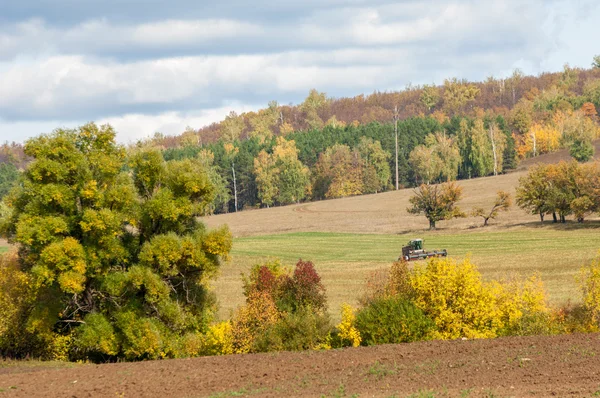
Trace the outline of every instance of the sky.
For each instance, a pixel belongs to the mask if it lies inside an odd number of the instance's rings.
[[[271,99],[283,104],[302,102],[312,87],[334,98],[403,89],[409,85],[440,83],[451,77],[480,81],[489,76],[505,77],[518,67],[526,74],[560,71],[567,62],[573,67],[589,67],[600,48],[597,44],[600,2],[593,0],[460,0],[452,1],[430,0],[278,0],[227,0],[215,1],[195,0],[0,0],[0,141],[22,141],[60,127],[73,128],[90,121],[114,125],[119,142],[130,143],[157,133],[179,134],[189,127],[198,128],[223,119],[232,110],[239,113],[264,108]]]

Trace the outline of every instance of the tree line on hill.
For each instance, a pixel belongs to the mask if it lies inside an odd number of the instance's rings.
[[[282,106],[272,101],[266,109],[239,115],[231,113],[220,123],[198,130],[191,129],[176,137],[157,136],[134,145],[131,149],[150,146],[161,148],[165,160],[199,159],[209,171],[209,176],[216,189],[216,198],[209,211],[216,213],[378,192],[404,187],[498,174],[514,168],[518,160],[567,147],[575,159],[584,161],[593,156],[592,140],[600,137],[596,108],[600,105],[600,69],[594,64],[591,70],[566,67],[562,72],[543,74],[537,77],[525,76],[517,70],[507,79],[490,78],[478,84],[449,78],[442,86],[407,87],[405,91],[342,99],[332,99],[314,89],[299,106]],[[0,198],[17,181],[18,171],[28,159],[20,145],[5,144],[0,152]]]
[[[385,191],[397,186],[404,187],[498,174],[516,167],[517,160],[555,151],[566,146],[576,160],[585,161],[593,156],[592,140],[600,137],[596,107],[600,106],[600,69],[581,70],[565,66],[563,72],[528,78],[517,72],[509,79],[494,79],[478,84],[453,79],[440,86],[412,87],[399,93],[376,93],[371,96],[334,100],[313,89],[303,103],[296,107],[284,107],[272,101],[267,109],[240,115],[230,114],[222,123],[197,131],[190,130],[178,137],[156,137],[142,144],[164,145],[164,159],[206,158],[222,194],[214,212],[235,211],[246,208],[264,207]],[[398,136],[398,157],[396,166],[396,131]],[[207,131],[217,134],[207,139]]]

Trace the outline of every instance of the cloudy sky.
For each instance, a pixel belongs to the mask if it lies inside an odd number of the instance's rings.
[[[176,135],[189,126],[196,128],[222,119],[231,109],[239,112],[259,109],[274,99],[283,104],[300,102],[312,87],[336,97],[404,88],[408,84],[440,83],[449,76],[483,81],[487,76],[507,76],[517,67],[529,74],[560,70],[565,63],[586,68],[600,51],[598,44],[600,5],[597,0],[457,0],[453,1],[431,0],[277,0],[170,0],[0,0],[0,141],[20,141],[58,127],[73,127],[88,121],[109,122],[119,131],[118,140],[127,143],[159,132]]]

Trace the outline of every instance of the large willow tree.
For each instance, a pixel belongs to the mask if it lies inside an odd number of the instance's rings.
[[[29,296],[2,349],[17,355],[38,353],[61,342],[71,358],[109,359],[114,358],[139,359],[180,356],[205,330],[215,308],[207,288],[207,281],[216,273],[222,258],[226,257],[231,247],[231,235],[226,228],[208,232],[198,220],[213,200],[214,190],[200,161],[189,160],[165,162],[158,150],[138,149],[128,157],[125,149],[115,143],[115,133],[111,127],[89,124],[74,130],[61,130],[29,140],[25,146],[25,153],[33,158],[20,185],[8,196],[9,213],[3,224],[3,233],[18,246],[19,270],[27,276]]]

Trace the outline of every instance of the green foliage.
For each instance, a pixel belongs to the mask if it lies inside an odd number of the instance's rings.
[[[461,161],[459,149],[455,139],[448,137],[445,134],[437,133],[428,135],[425,140],[426,146],[417,146],[410,154],[409,161],[414,170],[415,174],[425,183],[440,181],[450,181],[456,179]]]
[[[14,355],[33,355],[45,357],[107,359],[152,359],[182,355],[181,342],[184,335],[206,332],[215,304],[206,286],[231,248],[231,236],[226,228],[207,231],[197,218],[207,213],[214,198],[213,186],[200,160],[188,159],[166,162],[158,150],[138,148],[128,161],[124,149],[114,143],[115,134],[111,127],[89,124],[74,130],[62,130],[27,141],[25,152],[34,159],[25,172],[22,185],[8,197],[9,213],[5,215],[2,229],[9,240],[19,244],[19,269],[31,282],[30,305],[22,308],[18,315],[19,320],[10,335],[19,337],[8,347]],[[25,343],[27,335],[36,335],[34,343]],[[123,172],[129,166],[131,172]]]
[[[555,223],[558,220],[557,213],[561,222],[565,222],[565,218],[570,214],[574,214],[579,222],[583,222],[586,214],[597,210],[600,205],[600,197],[597,190],[600,179],[600,169],[597,163],[580,164],[574,160],[570,162],[562,162],[552,165],[538,165],[530,169],[529,174],[521,178],[517,190],[517,203],[523,208],[530,211],[534,214],[539,214],[542,222],[545,214],[553,214]]]
[[[263,204],[269,207],[275,203],[284,204],[296,203],[305,198],[309,189],[309,170],[298,160],[298,151],[293,140],[288,141],[282,137],[278,137],[272,154],[268,154],[263,149],[254,160],[254,170],[259,198]]]
[[[7,195],[10,190],[16,183],[18,179],[19,175],[18,169],[13,164],[9,163],[0,163],[0,199]]]
[[[583,139],[574,139],[569,146],[569,154],[575,159],[579,162],[586,162],[590,160],[594,156],[595,149],[590,139],[581,138]]]
[[[502,191],[498,191],[497,196],[493,205],[491,209],[487,211],[480,207],[475,207],[472,211],[472,216],[477,217],[482,217],[484,220],[484,226],[487,226],[490,219],[495,219],[498,215],[500,211],[507,211],[512,205],[512,199],[510,194],[506,192]]]
[[[465,215],[456,204],[460,199],[462,195],[462,188],[454,183],[447,183],[440,185],[421,185],[409,201],[412,206],[406,210],[412,214],[424,214],[429,221],[430,229],[436,229],[436,221],[447,220],[458,217],[465,217]]]
[[[278,351],[297,351],[324,348],[329,348],[329,341],[331,329],[329,317],[325,314],[313,311],[310,307],[303,307],[296,311],[284,313],[281,319],[266,329],[255,341],[253,350],[257,352]]]
[[[528,175],[519,179],[519,184],[516,195],[516,201],[519,206],[533,214],[538,214],[542,222],[545,214],[551,210],[550,199],[550,187],[546,178],[547,166],[540,164],[530,168]]]
[[[392,344],[416,341],[429,339],[433,330],[435,329],[435,324],[418,308],[410,301],[400,296],[389,296],[380,298],[372,302],[366,307],[362,309],[357,313],[356,320],[356,327],[360,334],[363,345]]]

